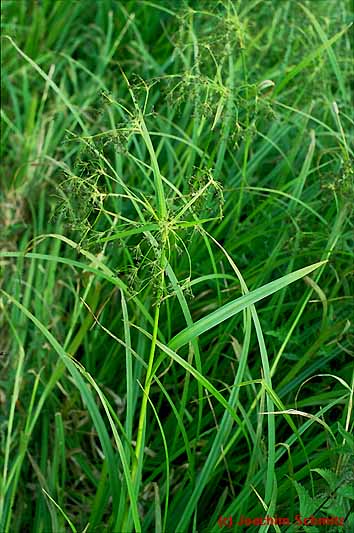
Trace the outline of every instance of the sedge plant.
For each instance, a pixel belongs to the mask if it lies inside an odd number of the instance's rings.
[[[353,529],[353,397],[354,393],[352,304],[353,300],[353,121],[351,105],[352,42],[351,7],[347,0],[331,10],[331,0],[293,2],[281,0],[164,1],[28,2],[2,1],[2,142],[0,286],[1,329],[0,420],[1,433],[0,530],[6,532],[209,532],[245,520],[250,531],[308,531],[302,519],[313,516],[312,532],[324,525],[329,532],[338,530],[331,517],[342,519],[344,531]]]

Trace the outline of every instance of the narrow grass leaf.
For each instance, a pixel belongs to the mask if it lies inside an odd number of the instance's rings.
[[[314,60],[325,51],[340,38],[346,33],[351,26],[350,24],[320,46],[314,50],[303,59],[299,64],[294,67],[278,85],[276,85],[274,93],[275,95],[281,92],[289,83],[292,79],[296,76]]]
[[[225,305],[194,323],[192,326],[187,327],[175,336],[169,343],[169,347],[174,350],[177,350],[195,338],[233,316],[249,306],[278,291],[292,283],[302,278],[321,266],[327,262],[325,261],[319,262],[286,275],[259,288]]]
[[[115,509],[118,509],[120,488],[116,468],[114,453],[106,427],[91,391],[87,386],[80,374],[83,369],[78,370],[77,363],[65,353],[62,347],[44,325],[27,309],[10,295],[1,289],[1,291],[6,298],[22,311],[23,314],[29,318],[45,337],[59,356],[71,374],[75,384],[79,390],[91,416],[97,432],[105,455],[110,466],[109,471],[113,501]],[[122,444],[120,440],[101,391],[88,373],[84,370],[84,375],[95,389],[100,398],[109,420],[117,444],[125,475],[129,494],[131,501],[131,509],[135,527],[137,531],[141,531],[140,522],[137,508],[137,504],[132,487],[129,470]]]

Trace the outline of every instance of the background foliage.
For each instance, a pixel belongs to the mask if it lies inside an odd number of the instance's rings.
[[[5,532],[124,531],[220,531],[219,516],[246,517],[344,517],[344,531],[353,531],[353,280],[353,34],[351,1],[236,0],[232,1],[2,0],[2,19],[1,263],[1,457],[0,530]],[[280,526],[268,528],[277,531],[338,531],[338,527]]]

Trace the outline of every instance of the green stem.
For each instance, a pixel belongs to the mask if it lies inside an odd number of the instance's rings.
[[[133,483],[135,483],[144,435],[144,428],[146,416],[148,397],[151,385],[152,372],[155,355],[158,328],[160,309],[160,303],[158,302],[156,306],[154,321],[154,325],[152,338],[149,359],[145,380],[144,394],[143,394],[139,420],[136,447],[136,460],[133,465],[132,476]]]
[[[158,332],[160,312],[163,290],[166,264],[165,245],[167,236],[163,235],[162,247],[159,264],[161,270],[160,281],[157,291],[153,330],[149,358],[145,379],[145,383],[140,411],[136,444],[135,455],[135,460],[133,460],[132,471],[132,482],[135,489],[136,495],[138,495],[139,479],[139,468],[143,459],[143,448],[145,436],[145,425],[147,410],[148,399],[151,385],[154,373],[153,370]],[[127,503],[126,513],[123,522],[123,531],[127,531],[127,528],[129,516],[129,503]]]

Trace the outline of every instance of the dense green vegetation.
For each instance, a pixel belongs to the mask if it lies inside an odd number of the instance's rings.
[[[0,286],[1,328],[1,441],[0,532],[209,532],[227,529],[243,517],[287,517],[292,524],[271,523],[261,531],[354,531],[353,346],[353,72],[353,12],[350,0],[198,0],[75,0],[2,0],[2,142]],[[295,516],[344,519],[344,525],[302,526]],[[256,521],[246,531],[259,531]]]

